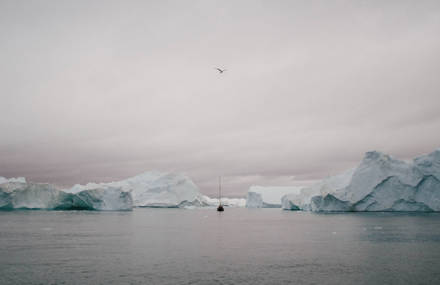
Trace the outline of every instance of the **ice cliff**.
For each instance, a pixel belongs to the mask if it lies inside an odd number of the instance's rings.
[[[440,148],[431,153],[418,157],[409,162],[396,159],[388,155],[375,151],[367,152],[359,166],[342,174],[325,179],[313,186],[302,190],[299,194],[287,195],[282,198],[283,209],[294,210],[308,210],[320,212],[343,211],[421,211],[425,212],[440,211]]]
[[[64,210],[132,210],[132,199],[130,193],[124,192],[119,188],[109,188],[103,189],[99,188],[81,191],[74,193],[67,193],[50,184],[17,182],[9,180],[8,182],[0,184],[0,210],[27,209]]]
[[[284,195],[289,194],[299,194],[302,187],[288,186],[251,186],[248,191],[246,201],[246,208],[281,208],[281,199]]]
[[[153,171],[144,173],[130,178],[119,181],[106,183],[89,183],[85,185],[76,185],[71,188],[66,190],[66,192],[75,193],[79,191],[89,189],[114,187],[123,189],[122,191],[131,193],[133,200],[133,205],[137,207],[175,207],[203,206],[208,205],[196,186],[190,178],[182,174],[157,172]]]

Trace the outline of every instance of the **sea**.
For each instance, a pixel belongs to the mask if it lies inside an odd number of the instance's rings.
[[[0,212],[0,284],[271,284],[440,284],[440,213],[340,213],[324,214],[266,209],[228,208],[219,214],[214,208],[192,209],[165,209],[137,208],[132,211],[121,212],[73,211],[41,211],[29,210]]]

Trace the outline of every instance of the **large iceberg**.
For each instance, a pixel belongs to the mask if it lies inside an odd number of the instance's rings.
[[[290,210],[302,209],[321,212],[334,211],[421,211],[425,212],[440,211],[440,148],[431,153],[418,157],[409,162],[396,159],[388,155],[375,151],[367,152],[365,156],[358,167],[337,176],[325,179],[310,188],[304,189],[298,194],[283,196],[283,208]]]
[[[288,194],[299,194],[303,187],[291,186],[251,186],[248,191],[246,201],[246,208],[280,208],[282,201],[281,202],[282,197]]]
[[[69,189],[64,190],[67,192],[74,193],[82,190],[98,188],[108,189],[108,187],[119,188],[123,191],[131,193],[134,207],[156,207],[181,208],[193,206],[204,206],[208,205],[197,187],[190,178],[185,175],[181,174],[154,171],[144,173],[130,178],[119,181],[106,183],[89,183],[85,185],[76,185]]]
[[[104,183],[88,183],[84,185],[77,184],[67,189],[59,189],[49,184],[27,183],[25,178],[8,178],[0,177],[0,209],[37,209],[60,210],[80,209],[95,210],[130,210],[134,207],[177,208],[189,208],[205,206],[218,206],[219,200],[201,194],[198,188],[188,176],[181,174],[151,171],[119,181]],[[244,207],[246,199],[238,198],[222,198],[222,205],[236,207]]]
[[[311,201],[313,197],[318,196],[322,196],[333,191],[333,189],[341,189],[349,185],[354,172],[355,168],[346,171],[337,175],[327,177],[321,180],[310,187],[303,187],[299,193],[293,193],[285,195],[281,198],[282,208],[286,210],[311,210]]]
[[[64,210],[132,210],[132,201],[131,194],[123,191],[119,188],[93,189],[80,191],[76,193],[68,193],[57,188],[50,184],[35,183],[15,182],[0,183],[0,210],[27,209]]]

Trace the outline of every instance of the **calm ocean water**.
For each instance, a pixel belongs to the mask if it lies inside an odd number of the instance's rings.
[[[399,214],[387,213],[319,214],[283,211],[276,209],[226,209],[225,213],[218,213],[213,209],[182,210],[178,209],[136,209],[132,212],[98,212],[26,211],[0,212],[0,284],[440,284],[440,214]]]

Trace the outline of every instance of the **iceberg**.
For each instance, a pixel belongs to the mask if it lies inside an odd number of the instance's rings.
[[[284,210],[290,210],[295,211],[304,209],[303,203],[301,198],[300,194],[287,194],[281,197],[281,208]]]
[[[36,183],[10,182],[0,184],[0,210],[27,209],[62,210],[97,210],[101,211],[110,210],[132,210],[132,201],[131,194],[123,191],[117,188],[97,189],[84,190],[76,193],[68,193],[61,190],[50,184]]]
[[[334,192],[334,189],[342,189],[347,186],[348,186],[355,170],[355,167],[337,175],[327,177],[321,180],[313,185],[309,187],[305,187],[301,188],[300,192],[296,193],[288,194],[282,197],[282,208],[286,210],[312,210],[312,198],[315,196],[325,196],[330,193]]]
[[[246,199],[242,198],[234,198],[222,197],[221,200],[223,206],[230,207],[245,207],[246,203]],[[209,206],[216,207],[219,205],[219,199],[215,198],[211,198],[207,196],[203,196],[203,203]]]
[[[10,178],[9,179],[4,177],[0,176],[0,184],[2,184],[12,182],[26,183],[26,179],[24,177]]]
[[[190,178],[183,174],[151,171],[119,181],[104,183],[88,183],[84,185],[77,184],[67,189],[59,189],[50,184],[26,183],[26,179],[22,177],[8,179],[0,176],[0,209],[6,210],[15,209],[32,209],[65,210],[80,209],[91,210],[130,210],[134,207],[177,208],[190,208],[206,206],[218,206],[219,200],[201,194],[198,188]],[[239,198],[222,198],[222,205],[233,207],[245,207],[245,199]]]
[[[425,212],[440,211],[440,148],[431,153],[418,157],[409,162],[396,159],[388,155],[375,151],[367,152],[358,167],[336,176],[325,179],[309,188],[305,188],[299,194],[283,196],[283,209],[290,210],[300,209],[321,212],[344,211],[410,211]]]
[[[246,201],[246,208],[282,208],[282,197],[288,194],[299,194],[303,187],[291,186],[251,186],[248,191]]]
[[[138,207],[174,208],[182,208],[194,206],[198,207],[209,205],[200,192],[199,189],[190,178],[182,174],[151,171],[124,180],[106,183],[89,183],[85,185],[76,185],[69,189],[64,190],[67,192],[74,193],[84,190],[97,188],[101,188],[105,189],[109,187],[118,188],[122,189],[122,191],[131,193],[133,200],[133,206]]]

